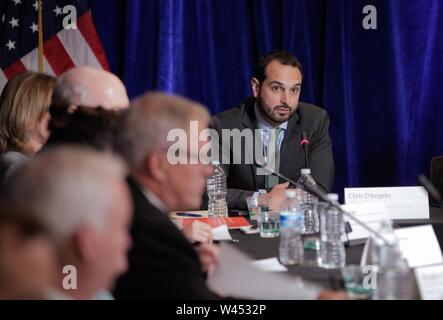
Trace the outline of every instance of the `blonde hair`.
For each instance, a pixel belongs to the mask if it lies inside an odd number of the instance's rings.
[[[5,87],[0,98],[0,154],[10,151],[15,151],[24,153],[28,153],[28,131],[35,126],[45,113],[49,111],[52,93],[56,78],[45,74],[27,71],[12,78]]]

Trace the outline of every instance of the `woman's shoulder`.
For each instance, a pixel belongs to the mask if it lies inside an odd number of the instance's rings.
[[[10,151],[5,153],[0,156],[0,160],[2,163],[2,164],[7,166],[10,165],[14,164],[18,162],[26,162],[28,159],[25,155],[19,152],[14,151]]]

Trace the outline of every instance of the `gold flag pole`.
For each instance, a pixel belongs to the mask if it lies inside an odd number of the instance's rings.
[[[44,72],[44,65],[43,60],[44,52],[43,48],[44,44],[43,29],[43,18],[42,9],[43,11],[42,4],[42,0],[38,0],[38,71],[42,73]]]

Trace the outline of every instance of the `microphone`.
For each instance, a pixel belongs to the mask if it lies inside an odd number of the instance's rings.
[[[385,237],[368,225],[352,214],[342,209],[339,202],[332,201],[328,198],[327,193],[319,189],[314,187],[309,184],[296,182],[289,178],[273,170],[254,161],[255,166],[264,170],[269,174],[273,175],[290,184],[297,188],[302,189],[311,194],[317,197],[331,206],[337,209],[341,214],[345,215],[382,241],[386,244],[389,244]]]
[[[303,132],[302,135],[302,139],[300,143],[301,146],[303,147],[305,155],[306,167],[306,168],[310,168],[309,161],[309,156],[308,154],[309,150],[309,146],[310,142],[306,133],[307,132]]]
[[[425,189],[433,200],[437,203],[439,207],[443,209],[443,200],[441,195],[439,192],[432,183],[428,180],[426,176],[422,174],[422,175],[419,176],[417,180],[420,185],[425,188]]]

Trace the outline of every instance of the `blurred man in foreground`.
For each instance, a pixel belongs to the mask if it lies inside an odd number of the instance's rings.
[[[42,153],[16,173],[8,186],[7,199],[17,203],[26,203],[33,217],[47,229],[56,246],[58,258],[57,283],[47,297],[57,299],[102,299],[102,293],[112,288],[115,278],[127,269],[127,251],[130,246],[130,238],[128,232],[132,208],[125,179],[126,173],[124,164],[113,156],[79,148],[58,147]],[[111,298],[108,294],[105,298]]]
[[[168,148],[173,144],[166,139],[172,130],[181,129],[189,135],[190,122],[195,121],[198,125],[198,133],[208,127],[209,115],[203,106],[183,98],[168,96],[158,93],[151,93],[134,101],[117,127],[115,149],[128,163],[131,175],[129,183],[134,203],[134,219],[131,230],[134,246],[129,255],[130,270],[119,279],[115,294],[117,299],[214,299],[218,297],[205,286],[205,272],[211,272],[216,263],[217,252],[214,246],[209,244],[194,247],[179,230],[168,217],[168,213],[172,211],[195,209],[200,207],[207,177],[212,173],[212,167],[201,163],[193,164],[172,164],[168,158]],[[188,160],[199,156],[184,145],[181,150]]]
[[[48,234],[43,226],[29,215],[29,212],[20,209],[19,206],[15,206],[0,204],[0,300],[17,300],[44,299],[46,290],[54,286],[57,266],[55,248]]]

